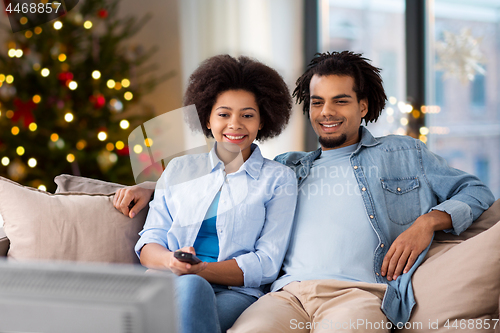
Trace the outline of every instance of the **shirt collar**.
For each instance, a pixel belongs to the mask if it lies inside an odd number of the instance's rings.
[[[244,163],[237,172],[245,171],[246,173],[254,179],[258,179],[264,162],[264,159],[261,153],[260,149],[256,144],[252,143],[251,146],[251,154],[249,158]],[[224,164],[218,157],[215,151],[216,143],[209,154],[212,170],[212,172],[220,168],[224,169]]]

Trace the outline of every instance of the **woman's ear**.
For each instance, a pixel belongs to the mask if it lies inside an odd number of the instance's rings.
[[[208,120],[206,126],[209,130],[210,128],[211,130],[210,123]]]

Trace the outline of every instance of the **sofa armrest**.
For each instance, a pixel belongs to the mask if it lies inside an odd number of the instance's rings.
[[[10,244],[10,242],[5,233],[3,227],[0,227],[0,257],[3,256],[3,257],[7,256],[7,254]]]

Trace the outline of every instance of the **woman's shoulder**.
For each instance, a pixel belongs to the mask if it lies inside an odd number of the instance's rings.
[[[211,169],[211,165],[209,155],[209,153],[203,153],[201,154],[192,154],[176,157],[170,160],[167,165],[162,175],[164,177],[167,179],[178,178],[184,178],[183,175],[193,177],[194,175],[205,174],[209,173]]]
[[[286,179],[295,179],[296,177],[295,172],[289,167],[273,160],[267,159],[268,158],[263,158],[263,164],[262,168],[265,173],[271,175],[275,175],[279,177],[282,177]]]

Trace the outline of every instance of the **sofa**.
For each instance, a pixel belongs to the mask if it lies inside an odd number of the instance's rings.
[[[57,189],[54,194],[21,185],[0,176],[0,214],[5,223],[0,230],[0,256],[6,256],[10,260],[64,260],[86,262],[117,263],[136,265],[140,264],[133,249],[147,214],[146,208],[131,220],[112,207],[113,194],[124,185],[68,175],[62,175],[55,178]],[[416,271],[412,279],[417,304],[414,308],[409,322],[402,329],[393,329],[393,332],[499,332],[500,264],[500,217],[500,200],[497,200],[473,225],[459,236],[438,232],[424,261]]]

